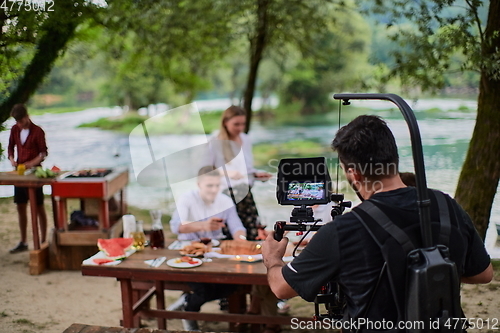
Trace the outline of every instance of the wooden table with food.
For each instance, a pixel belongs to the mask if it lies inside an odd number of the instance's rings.
[[[27,187],[28,191],[30,207],[30,211],[33,236],[33,242],[34,250],[39,250],[41,245],[40,242],[39,228],[38,227],[37,219],[38,211],[37,213],[36,194],[36,189],[45,185],[50,185],[54,182],[54,178],[42,178],[37,176],[33,173],[20,175],[17,171],[11,171],[9,172],[0,172],[0,185],[12,185],[22,187]]]
[[[292,317],[251,315],[245,314],[246,293],[250,290],[250,285],[268,285],[265,267],[261,261],[260,246],[259,242],[221,241],[219,253],[213,250],[210,244],[203,247],[201,243],[184,245],[182,249],[160,249],[154,250],[148,247],[142,251],[133,253],[121,262],[106,262],[101,252],[83,262],[82,267],[82,274],[88,276],[114,277],[120,282],[122,302],[123,320],[123,327],[139,327],[141,317],[157,317],[159,329],[166,329],[166,319],[186,319],[210,321],[222,321],[230,323],[271,324],[290,325]],[[218,313],[167,311],[165,303],[164,290],[190,290],[186,284],[190,282],[232,284],[241,285],[241,291],[234,294],[229,298],[229,313]],[[202,248],[204,252],[211,251],[200,258],[183,255],[190,251],[195,254]],[[149,300],[156,295],[156,309],[150,309]]]

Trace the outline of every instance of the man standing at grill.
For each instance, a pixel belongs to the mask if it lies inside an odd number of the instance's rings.
[[[17,169],[20,167],[27,169],[35,167],[40,165],[47,155],[47,149],[44,131],[38,126],[31,121],[26,108],[24,104],[16,104],[11,111],[11,116],[16,120],[16,124],[11,129],[8,148],[8,157],[13,167]],[[16,187],[14,191],[14,201],[17,207],[21,240],[14,248],[10,249],[10,253],[15,253],[28,250],[27,239],[27,213],[28,189],[24,187]],[[42,187],[36,189],[36,196],[39,225],[41,232],[41,243],[45,242],[47,229],[47,218],[43,203],[43,192]],[[17,151],[17,159],[14,158],[14,147]]]

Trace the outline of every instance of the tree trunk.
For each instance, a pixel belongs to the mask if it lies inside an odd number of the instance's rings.
[[[41,32],[43,35],[38,42],[35,54],[24,71],[23,75],[9,97],[0,104],[0,123],[2,123],[10,117],[10,112],[13,106],[18,103],[26,103],[43,81],[46,75],[50,73],[54,63],[68,43],[74,35],[76,27],[81,20],[71,12],[67,14],[73,16],[73,19],[66,19],[58,22],[52,17],[45,22]],[[66,8],[58,8],[58,10],[66,10]],[[73,5],[70,3],[70,11]],[[57,4],[63,4],[62,2]]]
[[[495,80],[484,69],[481,74],[479,98],[476,123],[463,167],[459,179],[455,197],[458,202],[470,216],[481,237],[484,239],[489,223],[492,205],[498,186],[500,174],[500,113],[498,109],[500,102],[500,80]],[[500,37],[498,33],[500,29],[500,1],[490,1],[490,5],[487,26],[485,32],[485,42],[481,51],[485,57],[489,58],[500,45]]]
[[[262,59],[263,53],[268,41],[268,8],[271,0],[258,0],[257,13],[257,25],[256,34],[250,38],[250,65],[246,88],[244,95],[244,102],[243,106],[246,111],[247,115],[245,132],[248,133],[250,126],[252,115],[252,101],[254,95],[259,65]]]

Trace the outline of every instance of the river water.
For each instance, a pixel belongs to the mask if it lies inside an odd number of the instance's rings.
[[[130,151],[129,135],[90,128],[76,128],[79,124],[89,122],[102,117],[118,116],[123,111],[119,108],[94,108],[78,112],[58,114],[48,114],[32,117],[33,122],[45,129],[49,155],[43,165],[49,168],[55,165],[64,170],[77,170],[82,168],[127,166],[130,171],[130,183],[127,189],[127,199],[129,204],[148,209],[161,209],[170,214],[174,208],[170,191],[163,187],[144,187],[138,184],[133,169]],[[465,106],[471,110],[475,110],[477,102],[460,100],[421,100],[416,103],[409,103],[417,116],[422,139],[428,187],[440,189],[453,196],[458,178],[475,122],[475,112],[469,111],[459,112],[457,108]],[[311,139],[329,145],[338,127],[338,123],[319,126],[276,126],[253,123],[250,134],[254,143],[265,142],[284,142],[300,139]],[[369,101],[352,101],[353,105],[373,108],[373,113],[386,119],[397,140],[400,154],[400,171],[413,171],[413,163],[408,128],[402,116],[393,105],[387,102]],[[271,181],[264,183],[256,182],[253,192],[263,221],[270,226],[277,220],[287,219],[290,215],[291,207],[277,205],[275,197],[275,182]],[[194,145],[207,139],[202,135],[166,135],[155,139],[161,144],[174,150],[179,146]],[[493,206],[486,244],[492,256],[500,258],[500,248],[495,246],[496,238],[495,222],[500,224],[500,200],[497,196]],[[197,101],[199,110],[223,109],[230,103],[226,100]],[[13,186],[0,186],[0,197],[13,196]],[[0,141],[5,150],[7,147],[9,130],[0,133]],[[8,171],[12,169],[5,155],[0,164],[0,171]],[[136,159],[148,160],[150,152],[145,148]],[[275,171],[276,161],[266,166],[258,166],[271,172]],[[437,107],[443,111],[425,112],[419,111]],[[15,123],[10,118],[5,124],[8,129]],[[356,202],[352,192],[347,195],[347,199]],[[349,113],[348,107],[343,107],[344,116]],[[50,193],[50,187],[45,186],[44,192]],[[292,151],[288,157],[293,157]]]

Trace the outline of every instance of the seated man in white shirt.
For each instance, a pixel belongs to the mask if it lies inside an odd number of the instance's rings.
[[[177,234],[179,240],[200,240],[201,238],[220,239],[224,237],[222,229],[226,224],[234,240],[246,240],[246,230],[238,216],[232,199],[220,192],[220,174],[214,167],[208,166],[200,169],[198,176],[198,189],[188,192],[176,202],[177,208],[170,222],[170,227],[173,233]],[[184,294],[167,309],[171,311],[181,310],[198,312],[205,302],[229,296],[236,289],[236,285],[197,283],[189,283],[192,293]],[[197,322],[193,320],[182,320],[185,330],[198,330]]]
[[[221,180],[218,171],[211,166],[200,168],[198,175],[198,189],[185,193],[176,203],[177,208],[172,217],[170,224],[171,231],[178,235],[178,240],[199,240],[202,238],[219,239],[223,238],[222,227],[227,226],[234,239],[239,240],[246,240],[246,230],[238,216],[232,199],[220,191],[220,184]]]

